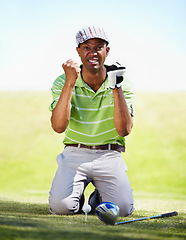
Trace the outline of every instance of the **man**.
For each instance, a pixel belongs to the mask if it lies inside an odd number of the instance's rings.
[[[108,55],[110,50],[108,37],[102,28],[92,26],[80,30],[76,35],[77,46],[76,50],[83,64],[80,67],[74,60],[70,59],[62,65],[65,73],[57,78],[52,86],[53,101],[49,108],[52,112],[51,120],[52,128],[59,133],[65,132],[65,137],[63,142],[65,146],[64,150],[57,158],[58,168],[51,187],[49,199],[49,207],[51,212],[55,214],[74,214],[80,211],[84,202],[84,190],[91,181],[96,189],[90,197],[89,202],[93,210],[101,202],[111,202],[119,206],[120,210],[120,216],[127,216],[132,214],[133,210],[133,201],[132,190],[127,175],[127,167],[120,153],[125,151],[125,142],[124,137],[130,133],[133,125],[133,108],[131,99],[133,94],[130,89],[130,85],[127,79],[123,75],[126,69],[118,64],[114,66],[108,66],[104,65],[105,60]]]

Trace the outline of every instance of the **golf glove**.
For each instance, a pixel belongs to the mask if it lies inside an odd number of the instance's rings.
[[[108,81],[109,79],[110,87],[111,89],[115,89],[115,87],[119,88],[121,87],[121,83],[123,80],[123,76],[125,72],[126,68],[122,66],[117,62],[116,63],[112,65],[107,67]]]

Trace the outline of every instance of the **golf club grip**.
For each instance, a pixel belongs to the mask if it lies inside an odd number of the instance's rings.
[[[177,216],[178,214],[178,212],[176,211],[168,213],[167,213],[160,215],[163,217],[161,218],[168,217]]]

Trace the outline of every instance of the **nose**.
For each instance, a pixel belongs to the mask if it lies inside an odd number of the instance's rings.
[[[94,49],[90,51],[90,54],[95,55],[93,56],[97,55],[97,51],[98,50]]]

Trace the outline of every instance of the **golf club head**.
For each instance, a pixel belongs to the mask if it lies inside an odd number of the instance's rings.
[[[97,206],[96,209],[96,213],[99,219],[105,223],[111,225],[115,225],[115,224],[117,221],[117,219],[119,215],[119,207],[116,205],[112,203],[108,202],[103,202]]]

